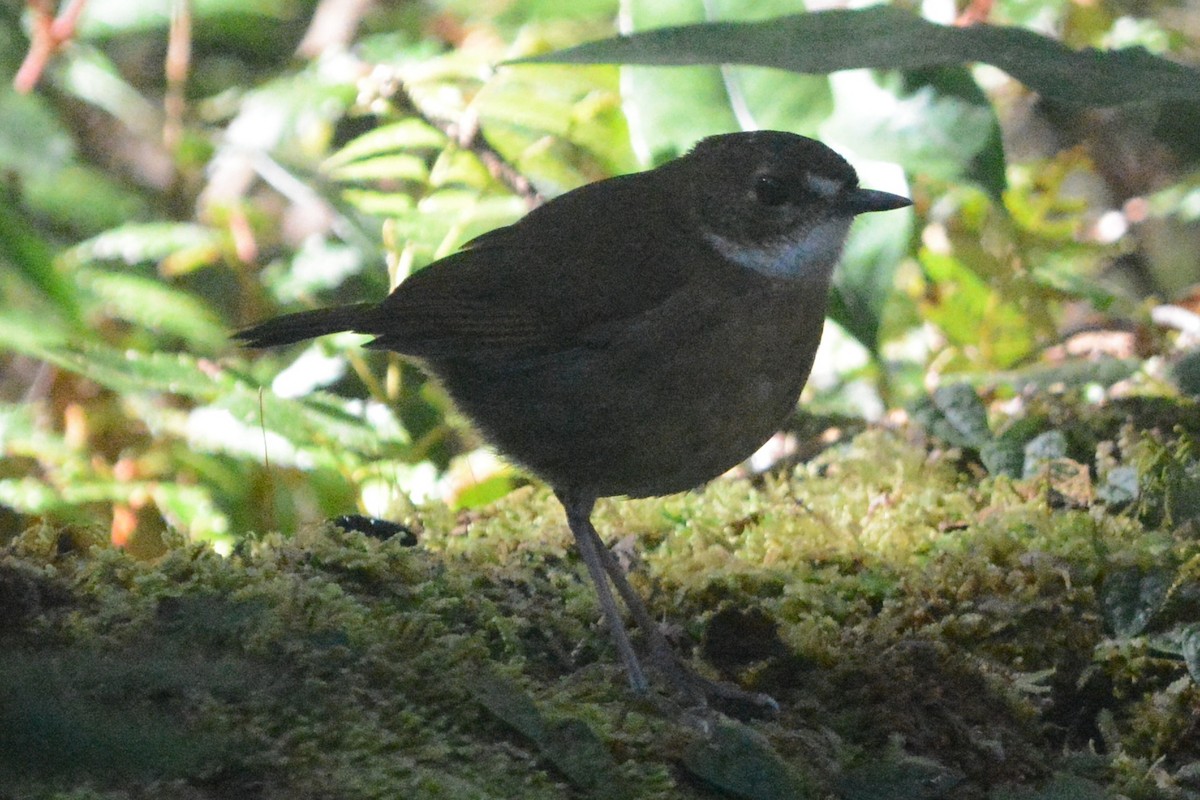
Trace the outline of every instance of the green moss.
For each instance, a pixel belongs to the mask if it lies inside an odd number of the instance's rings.
[[[955,454],[894,432],[871,430],[785,475],[715,481],[702,491],[655,500],[602,502],[596,526],[628,563],[632,580],[698,669],[773,694],[784,708],[778,718],[734,725],[629,695],[559,508],[547,490],[527,488],[479,510],[420,509],[406,523],[420,534],[418,547],[324,527],[291,539],[265,535],[223,559],[204,547],[179,544],[154,561],[139,561],[87,531],[32,529],[0,553],[1,673],[0,791],[42,797],[56,790],[133,796],[171,785],[197,796],[485,798],[879,796],[885,786],[920,785],[924,796],[986,797],[991,788],[1094,782],[1142,797],[1200,758],[1193,733],[1197,693],[1174,635],[1200,620],[1200,545],[1189,527],[1150,526],[1137,508],[1065,502],[1050,472],[1028,480],[981,476]],[[1113,464],[1142,464],[1141,503],[1153,502],[1154,475],[1185,476],[1194,468],[1184,440],[1130,436],[1107,451]]]

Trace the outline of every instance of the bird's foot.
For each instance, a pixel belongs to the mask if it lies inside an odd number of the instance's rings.
[[[650,634],[651,650],[647,663],[651,670],[682,698],[694,706],[714,708],[737,718],[774,717],[780,712],[779,703],[770,695],[745,689],[732,683],[706,677],[682,661],[659,631]]]

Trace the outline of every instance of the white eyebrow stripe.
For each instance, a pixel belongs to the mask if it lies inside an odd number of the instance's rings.
[[[823,198],[832,198],[841,192],[843,188],[842,182],[834,179],[808,173],[805,177],[805,182],[808,188]]]

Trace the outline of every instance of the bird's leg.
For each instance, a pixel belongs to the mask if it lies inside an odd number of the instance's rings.
[[[591,527],[591,535],[605,571],[615,587],[636,623],[648,640],[652,656],[658,663],[669,664],[676,660],[674,651],[651,616],[640,596],[629,583],[624,570],[616,558],[599,537],[593,525]]]
[[[604,556],[611,557],[599,538],[591,522],[590,517],[595,501],[595,497],[570,495],[559,493],[558,497],[566,512],[569,526],[596,590],[601,607],[615,644],[624,664],[631,687],[636,694],[645,694],[648,688],[648,683],[628,635],[608,582],[610,574],[604,563]],[[632,590],[622,577],[620,582],[614,582],[628,605],[627,591],[632,595]],[[646,613],[643,606],[641,612]]]
[[[666,676],[679,690],[693,699],[702,702],[709,698],[715,698],[753,705],[775,713],[779,711],[778,703],[767,694],[747,691],[729,683],[709,679],[699,675],[682,663],[651,616],[637,592],[630,586],[621,565],[600,539],[594,527],[589,523],[589,528],[594,546],[606,572],[641,630],[648,640],[654,662],[660,666]]]
[[[629,584],[623,569],[601,540],[590,518],[595,502],[595,497],[559,493],[558,497],[566,510],[568,522],[597,592],[601,607],[633,689],[637,694],[644,694],[648,688],[648,682],[630,640],[609,584],[610,580],[646,638],[655,664],[680,693],[702,705],[710,698],[750,704],[774,712],[779,710],[778,704],[768,695],[747,691],[730,684],[705,678],[696,673],[681,662],[653,619],[639,595]]]

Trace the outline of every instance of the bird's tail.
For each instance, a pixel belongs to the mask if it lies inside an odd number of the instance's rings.
[[[232,337],[248,347],[260,348],[285,345],[337,332],[352,331],[371,333],[372,323],[378,311],[378,305],[370,302],[350,305],[306,311],[273,318],[254,326],[237,332]]]

